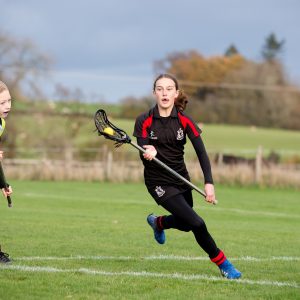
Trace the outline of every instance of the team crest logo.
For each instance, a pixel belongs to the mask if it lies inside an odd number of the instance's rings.
[[[157,193],[158,197],[162,197],[165,193],[165,189],[164,191],[161,186],[156,186],[155,191]]]
[[[157,139],[157,136],[156,138],[155,134],[153,130],[151,130],[149,136],[150,134],[149,138],[150,136],[150,139]]]
[[[179,130],[177,132],[177,140],[182,140],[184,138],[184,134],[182,129],[180,127]]]

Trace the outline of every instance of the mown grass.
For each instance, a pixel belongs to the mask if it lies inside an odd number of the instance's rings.
[[[11,183],[14,189],[14,208],[8,209],[4,200],[0,204],[1,235],[0,239],[3,250],[9,252],[14,261],[8,268],[0,264],[0,299],[156,299],[160,298],[181,299],[298,299],[300,284],[299,245],[299,220],[300,216],[299,192],[291,189],[266,189],[217,186],[218,206],[211,206],[205,203],[198,194],[194,195],[196,209],[205,220],[209,230],[219,246],[243,273],[243,279],[237,282],[222,280],[217,269],[206,257],[205,253],[197,246],[191,233],[185,233],[171,230],[167,231],[167,243],[162,246],[155,242],[151,231],[145,220],[148,213],[166,213],[163,209],[157,206],[147,193],[143,184],[83,183],[77,182],[30,182],[16,181]],[[162,255],[167,257],[158,259]]]

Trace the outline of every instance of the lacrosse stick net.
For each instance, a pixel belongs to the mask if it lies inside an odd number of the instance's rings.
[[[97,130],[99,135],[102,135],[107,139],[113,140],[115,142],[115,146],[118,147],[124,144],[125,143],[130,143],[131,141],[130,137],[129,137],[125,131],[117,127],[110,122],[107,117],[106,113],[103,109],[99,109],[96,113],[94,118],[95,124]]]

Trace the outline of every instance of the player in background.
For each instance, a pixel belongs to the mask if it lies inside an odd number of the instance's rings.
[[[0,139],[2,135],[5,128],[5,120],[4,120],[8,115],[11,109],[11,98],[10,93],[6,85],[1,81],[0,82]],[[4,181],[0,179],[0,187],[2,191],[4,197],[10,196],[12,194],[12,190],[11,186],[6,187]],[[11,262],[11,259],[10,259],[8,254],[3,252],[2,253],[1,246],[0,244],[0,263],[7,263]],[[0,161],[2,161],[4,155],[2,150],[0,150]]]

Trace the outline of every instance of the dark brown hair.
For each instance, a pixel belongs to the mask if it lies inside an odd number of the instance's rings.
[[[183,92],[185,91],[179,90],[179,94],[177,98],[176,97],[175,102],[174,104],[179,111],[184,111],[186,108],[188,102],[188,98],[187,95]]]
[[[178,82],[176,78],[173,75],[169,74],[160,74],[155,80],[153,86],[153,92],[155,89],[157,81],[163,78],[167,78],[172,80],[175,84],[176,90],[180,89],[179,88]]]

